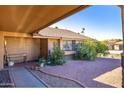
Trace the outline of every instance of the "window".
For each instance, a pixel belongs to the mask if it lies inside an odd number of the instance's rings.
[[[58,46],[58,42],[53,42],[53,46]]]
[[[74,50],[75,45],[75,41],[73,40],[64,40],[63,43],[63,50],[68,51]]]

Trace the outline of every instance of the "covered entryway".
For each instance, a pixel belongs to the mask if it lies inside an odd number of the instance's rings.
[[[40,55],[40,39],[29,38],[23,37],[4,37],[4,41],[5,45],[4,43],[5,58],[6,58],[4,62],[13,61],[15,63],[30,61],[34,61],[38,59]]]
[[[0,14],[1,12],[0,19],[0,54],[0,69],[2,69],[4,64],[4,53],[5,55],[4,46],[4,38],[6,35],[9,36],[15,36],[32,37],[32,33],[35,32],[36,32],[54,23],[79,11],[88,7],[90,6],[86,5],[74,5],[70,6],[66,5],[61,6],[47,5],[42,6],[42,5],[37,6],[33,5],[26,5],[21,6],[13,5],[8,5],[6,6],[0,6]],[[12,33],[9,33],[10,32]]]

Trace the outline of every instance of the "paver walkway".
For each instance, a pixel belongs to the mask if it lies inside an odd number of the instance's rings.
[[[39,80],[31,74],[28,70],[23,67],[15,67],[11,68],[11,73],[12,73],[15,84],[16,87],[25,87],[23,88],[30,87],[36,87],[34,88],[39,87],[45,87],[45,85]]]

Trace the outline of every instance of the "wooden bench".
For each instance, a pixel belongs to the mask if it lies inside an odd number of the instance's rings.
[[[21,53],[19,54],[8,54],[6,57],[8,62],[13,61],[15,63],[19,63],[19,60],[21,62],[26,62],[27,58],[27,54],[25,53]],[[21,61],[20,60],[21,58]]]

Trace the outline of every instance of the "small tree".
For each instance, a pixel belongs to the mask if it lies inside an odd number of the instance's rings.
[[[50,56],[50,60],[52,65],[61,65],[65,63],[64,56],[64,51],[59,48],[61,47],[57,46],[54,46],[53,51]]]
[[[82,32],[84,35],[85,28],[82,28],[81,34]]]

